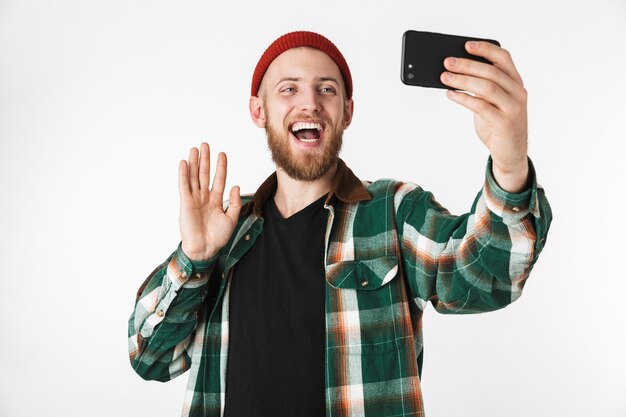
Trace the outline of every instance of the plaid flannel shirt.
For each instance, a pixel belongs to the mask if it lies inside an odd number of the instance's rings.
[[[487,168],[486,180],[469,213],[455,217],[434,200],[432,194],[413,184],[387,180],[362,183],[340,159],[332,190],[325,201],[328,217],[325,235],[326,307],[326,342],[325,361],[327,417],[386,416],[420,416],[424,415],[420,383],[422,348],[422,313],[429,300],[440,313],[478,313],[502,308],[517,299],[544,244],[551,219],[551,211],[542,189],[537,184],[531,163],[531,186],[523,193],[511,194],[499,188],[491,174],[491,160]],[[145,379],[167,381],[190,369],[182,416],[222,417],[224,411],[229,332],[229,285],[233,269],[263,231],[262,209],[264,201],[272,196],[278,183],[273,173],[252,197],[246,198],[238,224],[228,244],[214,258],[204,262],[191,262],[179,248],[149,276],[138,291],[135,309],[129,321],[129,347],[131,363],[136,372]]]

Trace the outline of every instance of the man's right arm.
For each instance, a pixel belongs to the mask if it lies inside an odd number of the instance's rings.
[[[134,370],[144,379],[164,381],[172,379],[186,371],[190,367],[192,342],[201,312],[201,308],[208,291],[208,278],[215,264],[215,258],[202,262],[191,262],[180,247],[145,280],[138,292],[134,311],[130,318],[128,331],[130,360]]]
[[[182,160],[179,164],[178,178],[180,201],[180,228],[182,241],[177,251],[149,276],[138,292],[135,308],[129,322],[129,344],[130,358],[134,369],[145,379],[169,380],[188,369],[191,358],[188,352],[199,320],[204,312],[201,307],[208,291],[208,277],[215,265],[217,254],[229,240],[236,226],[242,203],[238,187],[231,188],[228,211],[223,209],[223,195],[226,179],[227,164],[226,155],[219,153],[213,183],[209,185],[210,175],[210,150],[207,143],[202,143],[200,149],[191,148],[188,161]]]

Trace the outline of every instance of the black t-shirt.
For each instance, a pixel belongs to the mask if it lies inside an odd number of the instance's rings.
[[[328,211],[323,208],[325,196],[284,220],[271,197],[263,208],[264,224],[263,231],[248,253],[241,259],[234,273],[230,289],[229,338],[225,413],[225,417],[317,417],[325,415],[325,394],[324,369],[325,347],[325,301],[324,240]]]

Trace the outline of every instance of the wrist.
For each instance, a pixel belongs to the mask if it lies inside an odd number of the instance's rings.
[[[528,159],[526,156],[522,161],[514,165],[508,165],[504,168],[493,161],[492,168],[493,176],[499,187],[505,191],[511,193],[518,193],[526,189],[528,185],[529,175],[529,168]]]
[[[200,250],[187,247],[184,242],[181,244],[181,248],[184,254],[190,261],[195,262],[203,262],[208,260],[214,257],[218,252],[218,250],[214,250],[211,248],[207,248],[203,250]]]

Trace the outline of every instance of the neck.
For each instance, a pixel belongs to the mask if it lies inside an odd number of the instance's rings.
[[[292,178],[279,168],[277,170],[277,189],[274,198],[276,206],[283,217],[287,218],[301,210],[329,192],[332,186],[335,174],[338,164],[334,164],[323,177],[313,181],[300,181]]]

